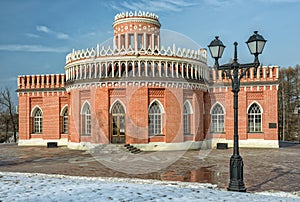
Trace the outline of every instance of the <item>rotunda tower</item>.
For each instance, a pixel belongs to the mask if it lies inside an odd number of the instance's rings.
[[[161,25],[156,14],[148,12],[136,11],[135,12],[129,11],[131,12],[121,13],[116,15],[113,23],[114,33],[114,48],[119,49],[131,49],[135,51],[138,51],[152,49],[152,50],[160,48],[160,29]]]

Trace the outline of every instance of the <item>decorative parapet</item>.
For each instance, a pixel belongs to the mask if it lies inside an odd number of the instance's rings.
[[[129,12],[123,12],[116,15],[115,16],[113,24],[113,28],[114,27],[119,24],[125,22],[129,21],[128,20],[132,21],[134,19],[138,21],[142,21],[152,23],[158,26],[159,27],[161,27],[161,25],[158,19],[158,17],[155,13],[140,11],[136,12],[138,11],[133,12],[131,11]]]
[[[116,20],[130,17],[144,17],[151,18],[157,20],[158,20],[158,15],[155,14],[155,13],[140,11],[136,12],[138,11],[131,11],[129,12],[122,12],[118,14],[116,14],[114,19]]]
[[[61,89],[65,87],[65,74],[50,74],[48,75],[26,75],[18,76],[18,91],[23,90],[43,89]]]
[[[245,75],[241,80],[241,82],[245,82],[264,81],[278,81],[279,77],[279,66],[260,66],[256,69],[254,68],[250,68],[248,72],[247,71]],[[210,71],[211,71],[210,81],[214,83],[230,82],[229,77],[227,77],[225,73],[222,72],[222,70],[219,70],[219,71],[212,68]]]
[[[142,48],[138,51],[134,51],[132,48],[124,49],[112,49],[110,46],[106,49],[103,45],[100,49],[100,45],[97,45],[96,50],[95,48],[89,49],[83,50],[85,49],[75,51],[74,48],[72,52],[72,53],[67,54],[66,59],[66,64],[68,64],[75,61],[86,59],[102,57],[107,57],[132,55],[143,56],[141,55],[158,56],[162,56],[177,57],[185,59],[191,59],[206,63],[207,61],[207,50],[205,49],[193,50],[182,48],[184,49],[178,48],[176,50],[176,45],[174,44],[172,48],[170,47],[166,48],[162,47],[159,50],[157,47],[154,49],[150,49],[144,50],[146,49]]]

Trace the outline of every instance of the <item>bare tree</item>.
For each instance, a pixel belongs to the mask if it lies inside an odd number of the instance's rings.
[[[279,96],[278,102],[279,110],[278,108],[279,122],[279,132],[281,140],[298,141],[300,140],[300,110],[299,112],[300,106],[300,66],[296,64],[296,67],[283,68],[280,72]]]
[[[4,88],[6,89],[1,89],[0,96],[0,104],[2,107],[3,112],[7,112],[10,120],[6,121],[7,127],[7,131],[9,127],[9,125],[10,123],[13,131],[14,141],[17,142],[17,134],[16,136],[17,130],[17,122],[14,109],[15,109],[12,99],[10,91],[8,87]]]

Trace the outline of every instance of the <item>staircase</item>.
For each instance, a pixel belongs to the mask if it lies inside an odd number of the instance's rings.
[[[129,152],[133,154],[136,154],[141,153],[141,150],[129,144],[124,144],[126,145],[120,144],[104,144],[102,145],[98,145],[94,147],[94,148],[90,150],[90,152],[95,153],[112,154],[116,154],[120,153]]]
[[[137,154],[143,152],[141,150],[129,144],[125,144],[124,147],[130,152],[134,154]]]

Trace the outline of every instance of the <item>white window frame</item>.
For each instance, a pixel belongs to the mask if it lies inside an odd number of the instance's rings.
[[[261,133],[262,131],[262,112],[263,114],[262,107],[256,102],[254,102],[250,104],[247,110],[248,117],[247,115],[248,121],[248,132],[251,133]],[[255,107],[256,107],[256,109],[252,109]]]
[[[217,102],[217,103],[214,104],[211,109],[211,132],[216,133],[223,133],[225,130],[225,111],[223,105]],[[219,109],[216,109],[217,108]]]

